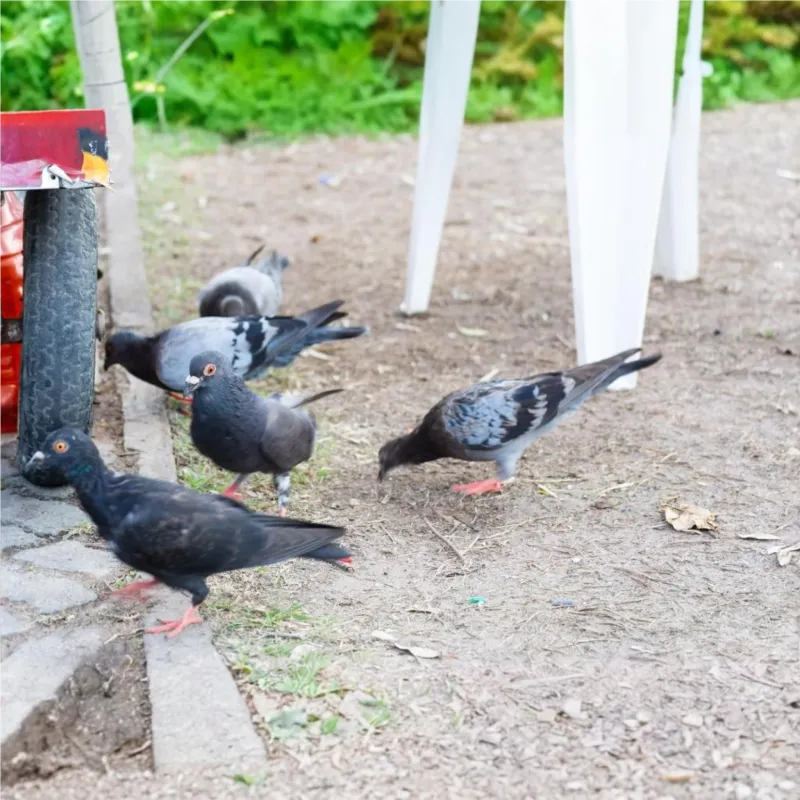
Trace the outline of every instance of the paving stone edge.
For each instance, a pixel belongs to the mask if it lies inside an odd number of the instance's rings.
[[[145,652],[152,716],[152,740],[154,764],[157,772],[178,773],[204,768],[225,769],[232,773],[266,770],[267,760],[264,742],[254,728],[248,708],[222,658],[214,647],[207,623],[192,627],[173,640],[161,635],[145,635]],[[118,392],[122,401],[124,447],[138,454],[138,470],[141,475],[172,481],[177,479],[170,430],[163,392],[129,375],[116,366]],[[127,257],[111,248],[109,291],[114,326],[124,319],[124,326],[150,333],[154,327],[149,302],[142,303],[139,294],[124,290],[127,283],[147,287],[144,266],[139,259]],[[182,594],[162,591],[146,616],[148,626],[161,618],[173,619],[185,611],[189,599]],[[137,207],[122,209],[106,203],[106,222],[109,232],[134,216]],[[114,278],[123,271],[126,279]]]

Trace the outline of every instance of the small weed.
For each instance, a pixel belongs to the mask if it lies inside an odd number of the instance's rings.
[[[237,774],[232,777],[235,782],[243,784],[247,786],[255,786],[261,784],[265,779],[265,775],[261,774],[252,775],[248,774]]]
[[[290,708],[280,712],[271,717],[268,722],[268,726],[271,737],[276,740],[290,739],[302,733],[308,725],[310,720],[307,712],[303,709]]]
[[[387,704],[384,700],[377,699],[373,701],[362,701],[361,705],[376,709],[371,713],[367,714],[365,717],[367,723],[374,729],[380,729],[389,725],[392,720],[392,714]]]
[[[312,698],[338,692],[341,687],[337,684],[323,684],[321,680],[321,673],[330,662],[329,656],[322,653],[313,652],[305,655],[296,663],[291,662],[275,676],[268,680],[269,686],[260,685],[261,689],[271,688],[278,692]]]
[[[262,629],[273,630],[283,623],[290,621],[299,622],[305,622],[307,617],[299,605],[294,605],[287,609],[276,608],[272,609],[254,606],[243,606],[235,605],[231,599],[223,597],[208,600],[206,607],[217,612],[232,613],[236,616],[224,621],[225,630],[228,632],[246,630],[255,630]]]
[[[335,735],[337,730],[340,719],[340,717],[336,715],[321,720],[320,731],[321,735]]]

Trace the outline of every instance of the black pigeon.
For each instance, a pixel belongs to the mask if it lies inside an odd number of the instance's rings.
[[[289,259],[273,250],[270,256],[255,260],[264,248],[262,244],[247,260],[244,265],[228,269],[214,276],[199,294],[199,313],[201,317],[213,316],[226,317],[234,317],[248,315],[276,316],[282,300],[282,273],[289,265]]]
[[[122,589],[119,593],[138,595],[160,583],[190,593],[192,605],[182,619],[167,622],[146,632],[178,635],[186,626],[203,621],[196,610],[209,593],[205,578],[218,573],[276,563],[295,557],[303,557],[333,561],[349,561],[349,553],[331,542],[345,533],[343,528],[254,513],[232,500],[216,495],[198,493],[181,485],[130,474],[112,472],[105,465],[95,445],[87,435],[75,429],[64,428],[49,435],[42,449],[31,457],[25,472],[43,468],[61,470],[65,479],[74,487],[81,505],[96,525],[99,533],[117,557],[132,568],[152,575],[154,580],[137,582]]]
[[[497,479],[453,485],[453,491],[474,495],[501,491],[504,484],[514,479],[519,458],[535,440],[575,412],[584,401],[608,388],[618,378],[654,364],[661,358],[660,353],[628,363],[628,358],[639,352],[641,348],[634,348],[606,359],[561,372],[546,373],[522,379],[496,380],[477,384],[465,390],[455,392],[444,398],[427,413],[420,425],[405,436],[387,442],[379,452],[379,481],[394,467],[406,464],[419,464],[443,458],[452,458],[470,461],[494,461],[497,466]]]
[[[233,484],[225,490],[224,495],[241,501],[240,489],[246,479],[255,472],[271,473],[278,494],[279,516],[285,516],[290,490],[290,470],[312,457],[316,437],[316,421],[313,414],[299,407],[343,390],[334,389],[307,396],[296,394],[274,394],[264,397],[252,392],[232,369],[229,361],[222,353],[210,351],[195,355],[185,382],[185,394],[193,398],[191,432],[192,441],[198,450],[220,467],[239,474]]]
[[[365,327],[325,327],[330,323],[347,315],[338,311],[345,301],[337,300],[295,317],[278,316],[204,317],[179,324],[150,337],[126,330],[116,332],[106,341],[104,369],[118,363],[137,378],[171,392],[182,393],[191,360],[198,353],[209,350],[221,352],[231,361],[233,370],[247,380],[262,377],[271,366],[288,366],[304,348],[327,341],[355,338],[368,332]]]

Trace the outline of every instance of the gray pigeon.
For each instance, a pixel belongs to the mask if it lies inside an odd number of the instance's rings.
[[[185,380],[185,395],[193,397],[190,435],[197,450],[222,468],[240,474],[223,495],[241,501],[240,488],[250,475],[257,472],[271,473],[278,496],[279,516],[285,516],[289,497],[291,469],[309,459],[313,452],[316,436],[316,422],[312,413],[299,409],[304,405],[343,390],[334,389],[307,396],[296,394],[273,394],[265,398],[251,391],[232,368],[228,359],[220,352],[209,351],[196,355],[191,361],[189,373]]]
[[[471,495],[502,491],[504,483],[513,482],[519,458],[535,440],[575,412],[584,401],[608,388],[618,378],[654,364],[662,357],[658,354],[630,362],[626,360],[641,350],[634,348],[606,359],[561,372],[546,373],[522,379],[498,380],[476,384],[466,390],[454,392],[441,400],[426,415],[419,426],[406,435],[387,442],[379,452],[380,469],[378,477],[381,481],[391,469],[404,464],[419,464],[443,458],[452,458],[470,461],[494,461],[497,466],[497,478],[452,486],[453,491]]]
[[[288,366],[303,348],[323,342],[357,337],[367,332],[365,327],[326,327],[329,323],[347,315],[337,310],[344,304],[339,299],[295,317],[246,316],[242,317],[204,317],[179,324],[150,337],[126,330],[115,332],[105,343],[105,370],[114,364],[120,364],[137,378],[171,392],[182,392],[192,358],[198,353],[209,350],[221,352],[231,361],[233,370],[247,380],[259,378],[265,374],[270,366]]]
[[[254,261],[264,248],[262,244],[247,260],[244,265],[225,270],[212,278],[199,295],[199,313],[201,317],[233,317],[249,315],[259,315],[276,316],[282,300],[282,271],[289,266],[289,259],[273,251],[269,257]]]

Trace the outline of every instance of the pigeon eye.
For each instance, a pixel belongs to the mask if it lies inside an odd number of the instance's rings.
[[[215,374],[216,370],[216,366],[213,364],[208,364],[204,367],[203,372],[204,376],[209,377]]]
[[[68,444],[62,440],[58,440],[53,444],[52,448],[54,452],[61,454],[65,453],[69,448]]]

